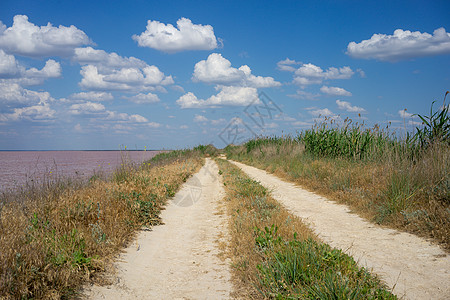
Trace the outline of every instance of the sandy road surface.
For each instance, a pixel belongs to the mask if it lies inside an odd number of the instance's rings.
[[[342,249],[354,257],[362,265],[367,267],[380,275],[389,286],[394,288],[394,293],[407,299],[450,299],[450,257],[438,247],[414,235],[399,232],[395,230],[382,228],[366,221],[355,214],[351,214],[346,206],[337,204],[313,193],[307,191],[293,184],[281,180],[275,176],[259,169],[236,162],[233,162],[251,177],[259,182],[264,186],[272,190],[272,196],[293,213],[301,218],[312,227],[322,240],[334,247]]]
[[[208,158],[204,167],[188,181],[167,206],[161,215],[164,225],[154,227],[151,231],[142,231],[138,236],[136,241],[121,255],[120,260],[117,264],[117,273],[113,279],[115,283],[110,286],[96,286],[85,288],[86,299],[229,299],[231,288],[229,266],[229,262],[221,260],[217,255],[219,251],[219,241],[224,240],[227,233],[227,222],[225,209],[221,212],[221,200],[225,193],[218,177],[218,166]]]

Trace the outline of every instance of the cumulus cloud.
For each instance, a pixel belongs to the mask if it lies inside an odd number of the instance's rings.
[[[162,86],[174,84],[173,76],[167,76],[156,67],[134,57],[123,57],[115,53],[108,53],[102,50],[97,50],[89,47],[75,49],[75,53],[72,59],[82,65],[81,71],[82,79],[79,84],[83,89],[110,91],[117,90],[138,92],[141,91],[166,91]]]
[[[106,111],[106,115],[105,119],[117,122],[123,121],[121,122],[141,123],[148,123],[148,126],[153,127],[155,127],[155,124],[158,124],[153,122],[149,122],[148,119],[140,115],[136,114],[130,115],[126,113],[122,113],[111,111]]]
[[[89,102],[84,102],[86,103],[75,104],[71,105],[69,109],[69,113],[73,115],[88,114],[93,114],[100,113],[105,111],[105,107],[103,104],[99,103]]]
[[[4,52],[4,51],[0,49],[0,78],[11,78],[18,77],[23,71],[23,67],[20,66],[13,55],[9,55]]]
[[[46,79],[51,78],[55,78],[60,77],[62,72],[61,67],[59,63],[52,59],[48,60],[43,68],[39,70],[37,68],[33,68],[27,69],[18,62],[13,55],[6,54],[3,50],[0,49],[0,80],[7,81],[11,83],[18,83],[22,85],[33,85],[42,84]]]
[[[344,110],[348,112],[356,112],[360,113],[361,112],[365,112],[365,109],[357,106],[352,106],[350,102],[343,101],[339,100],[336,100],[336,104],[337,104],[339,109]]]
[[[191,92],[189,92],[179,98],[176,102],[181,108],[199,108],[205,106],[207,106],[205,102],[207,101],[203,100],[200,100]]]
[[[87,35],[82,31],[72,25],[68,27],[63,26],[55,27],[49,23],[45,26],[38,26],[28,21],[27,15],[16,15],[13,20],[13,25],[7,28],[0,20],[0,48],[4,50],[8,53],[31,57],[63,56],[67,57],[72,55],[75,48],[84,45],[90,44],[91,42]]]
[[[176,102],[181,108],[201,108],[205,107],[226,106],[245,106],[254,103],[261,103],[258,97],[257,90],[256,88],[246,87],[222,86],[220,91],[217,95],[213,95],[206,100],[198,99],[194,94],[190,92],[180,97]]]
[[[151,93],[143,94],[144,93],[140,93],[138,94],[131,97],[129,97],[125,98],[132,102],[138,104],[145,104],[156,103],[160,101],[159,97],[155,94]]]
[[[285,60],[281,61],[280,60],[277,64],[279,70],[284,71],[295,72],[297,68],[293,67],[296,65],[298,65],[302,63],[297,61],[286,58]]]
[[[135,57],[123,57],[115,53],[109,53],[105,51],[94,49],[92,47],[76,48],[75,53],[72,59],[77,62],[83,65],[80,72],[82,79],[79,85],[84,89],[92,90],[115,91],[130,91],[134,92],[147,91],[158,91],[167,92],[162,86],[174,84],[173,76],[167,76],[154,65],[149,65],[145,62]]]
[[[113,100],[114,98],[111,93],[103,92],[82,92],[78,93],[75,93],[71,95],[70,96],[71,99],[79,100],[96,101],[106,101]]]
[[[43,83],[46,79],[53,78],[57,78],[61,76],[62,70],[59,62],[55,61],[51,59],[46,62],[44,67],[40,70],[33,68],[26,70],[23,75],[18,82],[23,85],[38,85]]]
[[[331,67],[324,71],[321,67],[309,63],[307,64],[302,64],[299,68],[295,70],[294,74],[294,78],[293,82],[299,85],[304,86],[314,84],[321,84],[323,80],[347,79],[351,78],[354,72],[350,67],[346,66],[339,68]]]
[[[231,66],[231,62],[218,53],[213,53],[208,56],[208,58],[197,63],[194,68],[193,80],[202,82],[222,85],[260,88],[281,86],[281,84],[273,79],[272,77],[265,77],[253,75],[249,66],[245,65],[242,66],[237,69]]]
[[[82,88],[90,90],[101,90],[106,91],[111,90],[136,91],[155,90],[158,85],[166,85],[173,84],[174,82],[171,76],[166,76],[155,66],[147,66],[143,69],[133,68],[126,68],[116,69],[109,72],[102,72],[96,65],[87,65],[82,67],[80,74],[82,75],[82,79],[79,84]]]
[[[48,92],[38,92],[26,89],[21,86],[17,83],[5,82],[0,82],[0,121],[5,122],[25,120],[32,121],[47,121],[55,118],[55,111],[51,108],[49,103],[55,101]]]
[[[102,120],[103,122],[108,121],[113,122],[117,125],[118,124],[137,124],[147,126],[153,128],[158,128],[161,124],[154,122],[149,122],[149,120],[143,116],[138,114],[130,114],[107,110],[103,104],[97,102],[90,102],[88,101],[86,102],[74,104],[69,107],[69,114],[76,116],[77,115],[81,115],[86,116],[89,118],[93,118],[97,121]]]
[[[16,83],[0,82],[0,103],[5,107],[20,107],[46,103],[51,102],[53,99],[48,92],[38,92],[26,89],[22,87]]]
[[[205,116],[199,115],[196,114],[194,118],[194,122],[200,123],[205,122],[209,121],[208,120]]]
[[[91,47],[84,47],[82,48],[76,48],[73,55],[72,60],[73,60],[83,65],[90,64],[95,65],[100,67],[115,68],[143,68],[147,66],[147,63],[137,58],[133,57],[123,57],[114,52],[110,53],[103,50],[94,49]]]
[[[211,50],[218,47],[218,42],[214,32],[213,27],[209,25],[193,24],[191,20],[186,18],[182,18],[177,21],[177,29],[171,24],[166,24],[155,21],[148,20],[146,30],[139,35],[133,35],[132,39],[136,41],[139,46],[152,48],[157,50],[171,53],[189,50]]]
[[[352,93],[342,88],[338,87],[334,87],[322,86],[320,90],[323,93],[334,96],[352,96]]]
[[[380,34],[375,34],[368,40],[364,40],[359,43],[349,42],[346,53],[353,58],[368,59],[375,59],[383,61],[391,61],[391,62],[408,59],[416,57],[430,56],[446,54],[450,54],[450,33],[447,33],[443,27],[437,29],[431,34],[425,32],[423,33],[418,31],[412,32],[408,30],[396,29],[392,35]]]
[[[327,108],[323,108],[325,109],[313,109],[308,112],[313,116],[316,117],[322,116],[323,117],[328,117],[335,116],[335,115],[332,111]]]
[[[148,127],[153,128],[157,128],[161,127],[161,124],[156,122],[148,122],[147,125]]]
[[[6,113],[0,114],[0,121],[5,122],[25,120],[34,121],[46,121],[51,120],[55,118],[56,111],[50,108],[49,103],[41,103],[39,104],[26,107],[18,108],[14,109],[13,113]]]

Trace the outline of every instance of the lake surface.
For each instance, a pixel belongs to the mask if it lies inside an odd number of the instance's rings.
[[[96,173],[101,172],[109,174],[115,169],[123,163],[124,158],[135,163],[140,163],[151,158],[161,151],[59,151],[0,151],[0,191],[14,189],[23,185],[29,180],[39,181],[45,178],[50,178],[58,176],[77,178],[88,178]]]

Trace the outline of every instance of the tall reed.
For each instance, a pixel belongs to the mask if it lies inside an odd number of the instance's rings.
[[[381,129],[378,125],[367,129],[364,124],[354,123],[348,119],[339,125],[332,120],[328,120],[298,134],[293,136],[273,137],[260,137],[239,146],[229,146],[225,148],[228,158],[240,160],[269,170],[348,205],[362,215],[378,223],[411,231],[423,236],[430,237],[450,250],[450,146],[448,137],[450,130],[448,109],[444,99],[444,106],[438,111],[431,111],[429,116],[419,115],[424,122],[424,126],[416,128],[416,133],[407,135],[404,139],[398,137],[387,128]]]

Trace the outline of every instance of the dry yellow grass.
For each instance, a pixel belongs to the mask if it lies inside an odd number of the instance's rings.
[[[73,297],[82,283],[91,280],[101,280],[101,273],[124,246],[128,244],[142,226],[151,226],[159,224],[159,211],[164,207],[167,197],[173,196],[178,187],[192,174],[201,167],[203,160],[197,157],[191,157],[155,167],[122,170],[110,181],[96,181],[82,188],[59,188],[56,183],[38,192],[24,193],[28,198],[17,201],[3,201],[0,213],[0,298],[9,299],[27,298],[42,299],[56,299]]]
[[[300,185],[305,188],[347,205],[361,216],[383,225],[415,233],[420,236],[430,238],[439,243],[446,249],[450,250],[450,147],[445,144],[433,144],[421,154],[413,159],[407,157],[405,153],[392,151],[386,151],[379,160],[355,160],[344,158],[330,158],[313,156],[305,152],[303,144],[286,142],[280,145],[265,145],[246,153],[246,146],[238,146],[228,149],[228,157],[259,167]]]

